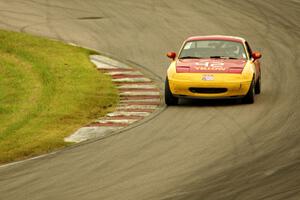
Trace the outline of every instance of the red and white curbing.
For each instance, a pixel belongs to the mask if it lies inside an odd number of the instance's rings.
[[[76,132],[65,139],[66,142],[73,142],[77,143],[94,138],[104,137],[112,133],[112,132],[128,126],[133,123],[143,119],[148,116],[160,106],[161,102],[161,96],[159,88],[154,84],[152,80],[146,77],[139,71],[125,64],[107,57],[98,55],[91,55],[90,59],[96,66],[98,69],[112,77],[112,81],[116,84],[120,94],[120,103],[117,107],[115,112],[109,113],[104,117],[95,121],[91,124],[76,131]]]

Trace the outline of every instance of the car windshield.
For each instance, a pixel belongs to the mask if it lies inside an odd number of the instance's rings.
[[[239,59],[246,59],[246,53],[244,47],[242,43],[238,42],[219,40],[198,40],[196,41],[190,41],[186,42],[180,54],[179,59],[183,59],[204,58],[218,58]]]

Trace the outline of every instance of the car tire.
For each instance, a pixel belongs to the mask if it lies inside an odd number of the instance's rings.
[[[165,102],[168,106],[177,105],[179,100],[177,97],[174,97],[170,89],[169,84],[168,78],[166,78],[165,83]]]
[[[260,94],[261,92],[261,77],[259,77],[256,84],[255,85],[255,94]]]
[[[242,100],[243,100],[243,103],[248,104],[253,104],[254,102],[255,91],[255,87],[254,80],[252,80],[251,85],[247,94]]]

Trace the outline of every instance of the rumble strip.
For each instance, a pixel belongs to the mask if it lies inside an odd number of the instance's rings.
[[[117,130],[121,129],[145,118],[157,109],[161,103],[161,96],[159,88],[154,84],[152,80],[146,77],[139,71],[125,64],[107,57],[98,55],[90,55],[90,60],[96,65],[97,69],[111,76],[119,91],[120,97],[120,102],[115,112],[109,113],[104,117],[96,120],[92,123],[79,129],[75,133],[64,139],[67,142],[73,142],[77,143],[94,138],[104,137]]]

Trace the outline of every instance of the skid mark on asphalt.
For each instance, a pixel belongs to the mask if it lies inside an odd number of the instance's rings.
[[[77,130],[76,132],[65,139],[66,142],[73,142],[78,143],[94,138],[102,138],[107,136],[118,130],[126,127],[135,122],[142,120],[153,112],[158,109],[161,103],[161,95],[158,87],[154,84],[152,80],[146,77],[138,70],[118,61],[110,59],[110,58],[98,55],[94,55],[89,57],[99,70],[111,76],[113,81],[119,90],[120,98],[120,102],[115,112],[109,113],[104,117],[96,120],[90,124]]]

